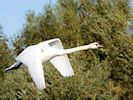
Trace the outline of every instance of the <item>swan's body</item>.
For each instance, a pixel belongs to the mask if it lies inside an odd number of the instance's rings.
[[[57,39],[53,39],[36,44],[38,45],[33,45],[28,47],[16,57],[16,61],[18,61],[10,67],[5,69],[5,71],[7,71],[11,69],[18,68],[22,64],[26,65],[33,80],[35,84],[39,90],[43,90],[45,87],[45,82],[43,68],[42,63],[44,63],[49,60],[60,73],[62,76],[66,77],[73,76],[74,74],[74,73],[69,60],[67,54],[82,50],[86,50],[90,48],[93,49],[97,49],[95,48],[103,47],[96,42],[88,45],[82,46],[74,48],[68,49],[63,49],[63,46],[60,40],[61,39],[55,38]]]

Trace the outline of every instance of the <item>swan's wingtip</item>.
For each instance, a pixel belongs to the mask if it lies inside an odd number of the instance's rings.
[[[9,71],[9,68],[6,68],[2,71],[5,72]]]
[[[43,86],[39,86],[36,88],[40,91],[42,91],[47,87]]]

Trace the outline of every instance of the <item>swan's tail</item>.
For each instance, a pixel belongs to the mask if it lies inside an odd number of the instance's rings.
[[[5,69],[4,71],[6,72],[13,69],[18,69],[22,63],[21,62],[17,62],[15,63],[11,66]]]

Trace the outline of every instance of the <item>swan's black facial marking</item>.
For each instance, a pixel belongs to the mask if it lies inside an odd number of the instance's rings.
[[[95,48],[102,48],[104,46],[101,45],[97,42],[96,42],[93,44],[97,47]]]
[[[95,43],[96,47],[98,47],[100,45],[97,43]]]
[[[94,44],[97,46],[98,44],[99,43]]]

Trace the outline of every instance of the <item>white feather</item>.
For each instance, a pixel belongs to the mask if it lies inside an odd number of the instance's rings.
[[[59,56],[56,56],[57,53],[63,50],[63,46],[59,38],[54,39],[49,40],[39,43],[39,46],[40,44],[43,51],[44,51],[44,55],[46,56],[50,55],[54,55],[52,59],[50,61],[54,66],[60,73],[62,76],[67,77],[74,75],[74,73],[72,67],[68,58],[67,54]],[[57,57],[54,57],[55,56]]]
[[[67,54],[64,55],[55,57],[50,60],[50,61],[54,66],[60,73],[62,75],[65,77],[68,77],[74,75],[74,73],[72,67],[68,58]],[[49,45],[50,47],[58,49],[63,50],[63,46],[60,40],[61,39],[56,39],[56,40],[49,43]],[[59,50],[58,52],[60,52]]]
[[[41,58],[41,50],[40,46],[36,45],[32,46],[30,46],[24,50],[21,54],[17,56],[16,60],[21,62],[27,66],[30,74],[35,84],[39,90],[41,90],[45,88],[45,83],[43,70]]]
[[[60,73],[62,75],[65,77],[68,77],[74,75],[74,73],[72,67],[68,58],[67,54],[82,50],[86,50],[90,48],[93,49],[99,48],[104,46],[98,44],[97,42],[89,44],[89,45],[82,46],[74,48],[68,49],[63,50],[63,46],[60,40],[61,39],[55,38],[57,39],[53,39],[39,43],[39,44],[27,47],[23,52],[18,55],[16,59],[19,64],[17,63],[16,63],[10,67],[4,70],[6,71],[13,68],[13,67],[17,67],[21,62],[22,63],[27,66],[30,74],[35,84],[40,91],[46,87],[45,84],[43,68],[42,63],[44,63],[49,60]]]

